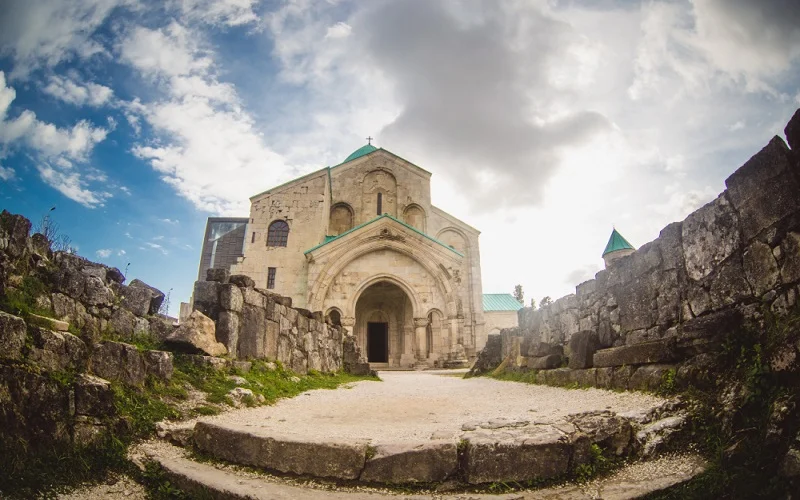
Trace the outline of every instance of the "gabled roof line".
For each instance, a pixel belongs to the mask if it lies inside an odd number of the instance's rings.
[[[328,244],[356,231],[383,218],[387,218],[422,236],[427,239],[436,243],[456,254],[462,257],[465,255],[450,246],[434,238],[406,223],[397,219],[389,214],[383,214],[357,226],[335,237],[325,241],[304,252],[304,256]]]
[[[394,153],[390,151],[383,148],[378,148],[373,151],[350,160],[347,160],[336,165],[329,167],[332,169],[342,166],[356,160],[367,157],[378,152],[382,151],[391,155],[426,173],[432,176],[432,173],[417,165]]]

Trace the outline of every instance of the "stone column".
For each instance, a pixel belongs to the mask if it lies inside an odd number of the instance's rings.
[[[414,333],[416,357],[419,360],[425,360],[427,357],[426,341],[427,335],[427,331],[426,329],[429,322],[428,317],[423,317],[419,318],[414,318],[415,335]]]

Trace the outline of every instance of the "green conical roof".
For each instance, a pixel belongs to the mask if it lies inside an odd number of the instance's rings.
[[[604,256],[609,253],[614,251],[627,249],[636,250],[615,228],[613,230],[606,247],[602,255]]]
[[[351,161],[377,150],[378,148],[370,144],[366,144],[352,153],[345,159],[343,163]]]

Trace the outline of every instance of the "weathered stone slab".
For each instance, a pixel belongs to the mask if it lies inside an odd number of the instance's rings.
[[[600,350],[595,353],[593,359],[595,367],[601,367],[644,364],[653,363],[659,363],[672,361],[676,359],[675,339],[663,339],[661,340]]]
[[[231,311],[224,310],[219,313],[219,317],[216,323],[216,339],[221,343],[226,346],[228,353],[233,357],[238,356],[238,348],[240,324],[240,317],[238,313]]]
[[[231,275],[228,280],[228,282],[237,286],[244,288],[255,288],[255,281],[248,276],[244,275]]]
[[[194,310],[199,311],[213,320],[217,319],[220,310],[219,303],[219,292],[220,284],[213,281],[195,281],[193,296],[194,298],[193,304]]]
[[[142,288],[151,291],[151,300],[148,314],[157,314],[165,298],[165,294],[156,288],[149,285],[135,278],[128,286],[130,288]]]
[[[31,327],[32,344],[27,358],[48,371],[80,371],[85,368],[87,352],[85,343],[79,338],[67,332],[57,332],[38,327]]]
[[[152,292],[146,288],[142,287],[131,287],[123,285],[119,285],[117,289],[122,298],[121,302],[121,306],[137,316],[146,316],[149,312],[152,299]]]
[[[570,443],[562,433],[550,425],[533,425],[525,428],[525,432],[503,440],[498,440],[499,436],[488,433],[477,432],[465,434],[467,441],[463,470],[467,483],[474,484],[513,481],[525,481],[551,478],[567,472],[572,451]]]
[[[655,390],[660,388],[666,374],[671,370],[676,370],[676,365],[664,364],[655,364],[653,365],[643,365],[638,367],[629,380],[628,385],[628,390]]]
[[[146,366],[142,356],[135,346],[121,342],[105,341],[95,345],[90,362],[91,371],[98,376],[108,380],[117,381],[130,385],[142,386],[146,377]]]
[[[759,297],[776,286],[780,278],[779,268],[769,245],[755,240],[745,251],[743,255],[743,266],[745,275],[755,295]]]
[[[310,475],[317,477],[351,480],[357,479],[364,468],[367,448],[367,443],[311,442],[299,441],[292,438],[270,437],[250,433],[240,429],[232,429],[206,422],[198,422],[195,427],[194,440],[199,449],[217,458],[240,464],[266,468],[286,473]]]
[[[800,208],[800,199],[797,195],[800,190],[800,184],[792,172],[792,162],[791,153],[782,138],[775,136],[768,145],[751,158],[726,180],[730,201],[739,213],[742,233],[745,241],[749,241],[765,229],[786,216]]]
[[[600,346],[597,333],[592,331],[581,331],[572,336],[569,343],[570,348],[569,363],[569,368],[575,370],[593,367],[593,356]]]
[[[75,402],[75,414],[100,417],[115,414],[114,398],[110,382],[104,379],[94,376],[86,374],[80,374],[76,379],[74,386]]]
[[[25,344],[26,332],[26,324],[22,318],[4,312],[0,312],[0,357],[7,359],[21,359],[22,355],[22,350]]]
[[[699,280],[710,274],[718,265],[736,251],[740,244],[739,231],[739,219],[727,198],[725,192],[715,200],[705,205],[688,216],[682,224],[682,241],[687,275],[694,280]]]
[[[596,411],[568,416],[567,420],[576,426],[580,431],[588,436],[590,441],[612,451],[619,456],[628,454],[631,450],[633,434],[633,429],[629,420],[621,417],[610,411]]]
[[[147,375],[166,381],[170,380],[174,372],[173,361],[173,355],[169,352],[153,350],[149,350],[142,353],[145,364]]]
[[[555,345],[543,342],[535,342],[537,343],[532,343],[528,351],[528,356],[535,357],[542,357],[554,355],[563,355],[563,347],[560,345]]]
[[[238,354],[239,358],[245,358],[254,359],[266,357],[265,344],[265,339],[267,332],[267,322],[265,309],[251,305],[247,303],[243,306],[241,319],[239,323],[239,331],[237,344]],[[257,292],[250,290],[258,296]]]
[[[548,370],[560,367],[563,361],[563,356],[556,354],[542,357],[529,357],[527,363],[528,369],[535,370]]]
[[[454,475],[457,471],[458,461],[456,445],[451,442],[427,442],[418,444],[406,443],[379,445],[374,448],[374,455],[367,459],[365,467],[359,478],[360,481],[392,484],[441,482]]]
[[[224,310],[239,312],[241,312],[244,301],[242,291],[236,285],[230,284],[224,284],[219,287],[219,299],[220,307]]]
[[[230,275],[229,270],[225,268],[211,268],[206,270],[206,281],[211,281],[221,283],[223,284],[228,282]]]
[[[177,350],[191,354],[204,353],[213,356],[218,356],[226,354],[227,350],[224,344],[217,342],[215,335],[215,325],[212,320],[198,311],[193,311],[187,320],[183,323],[163,341]]]

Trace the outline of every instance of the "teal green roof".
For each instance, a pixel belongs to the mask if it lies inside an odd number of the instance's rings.
[[[463,254],[452,247],[428,235],[408,224],[395,218],[388,214],[383,214],[336,236],[325,236],[325,240],[318,245],[304,252],[304,255],[312,252],[324,246],[345,236],[377,221],[383,218],[388,218],[414,232],[444,247],[462,257],[465,255]]]
[[[604,256],[609,253],[612,252],[625,249],[636,250],[615,228],[613,230],[606,247],[602,255]]]
[[[483,308],[484,312],[493,311],[516,311],[524,307],[510,294],[505,293],[501,294],[483,294]]]
[[[379,149],[370,144],[366,144],[349,155],[342,163],[345,163],[356,159]]]

